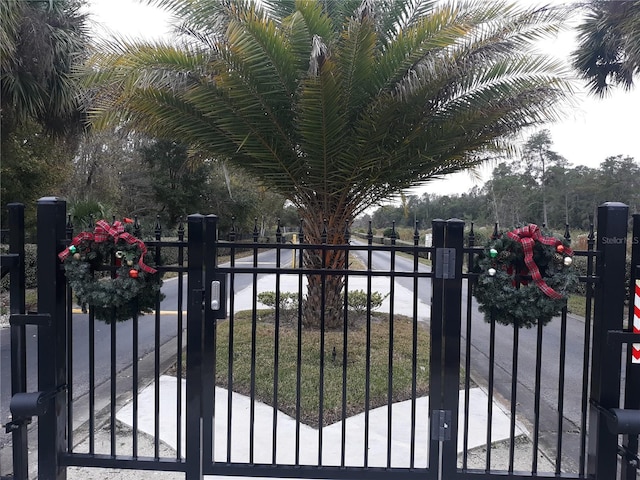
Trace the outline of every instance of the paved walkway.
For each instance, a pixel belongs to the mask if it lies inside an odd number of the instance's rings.
[[[138,428],[143,432],[154,435],[156,414],[160,422],[160,439],[172,448],[177,449],[176,403],[178,383],[176,377],[162,376],[160,380],[160,406],[156,406],[154,400],[155,386],[151,385],[140,392]],[[411,448],[411,401],[404,401],[392,405],[391,463],[393,467],[408,467]],[[236,393],[232,393],[231,461],[249,463],[249,424],[250,398]],[[255,415],[254,463],[271,463],[273,442],[273,408],[265,404],[256,401]],[[369,465],[377,467],[385,467],[387,460],[387,429],[388,407],[384,406],[370,411],[369,424]],[[472,449],[486,444],[488,397],[481,388],[472,388],[470,392],[470,415],[468,448]],[[277,416],[276,461],[280,464],[295,464],[295,419],[279,411]],[[346,419],[346,464],[350,466],[363,466],[365,415],[362,413]],[[229,406],[227,389],[216,388],[215,421],[215,461],[227,461],[227,414]],[[416,432],[415,447],[417,467],[427,467],[428,435],[428,397],[420,397],[416,403],[416,423],[419,427]],[[342,421],[323,428],[323,465],[341,465]],[[306,425],[301,425],[300,437],[301,449],[300,464],[316,465],[318,458],[318,430]],[[492,429],[492,443],[509,438],[510,419],[501,406],[494,401]],[[131,427],[133,410],[130,404],[117,412],[117,419]],[[460,419],[463,423],[464,392],[460,391]],[[525,430],[520,424],[516,424],[516,436],[525,435]],[[181,429],[184,439],[185,423],[185,413],[183,409]],[[458,433],[458,445],[461,450],[463,443],[461,428]],[[186,398],[186,382],[181,382],[182,398]]]

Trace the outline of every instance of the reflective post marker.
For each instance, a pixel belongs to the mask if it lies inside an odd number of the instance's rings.
[[[637,279],[635,285],[634,305],[633,326],[633,332],[636,334],[640,334],[640,279]],[[636,364],[640,363],[640,343],[634,343],[632,346],[632,363]]]

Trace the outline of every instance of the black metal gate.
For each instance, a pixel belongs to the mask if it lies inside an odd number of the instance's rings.
[[[592,232],[586,250],[575,253],[585,261],[586,314],[579,318],[565,311],[548,326],[525,330],[484,322],[471,295],[475,277],[469,268],[480,249],[474,246],[473,226],[466,237],[462,220],[433,221],[433,245],[423,247],[417,225],[413,245],[391,240],[380,245],[371,232],[342,245],[308,244],[302,227],[295,239],[278,230],[275,243],[260,240],[257,229],[249,243],[239,240],[233,230],[222,240],[215,216],[192,215],[174,238],[166,238],[158,223],[148,244],[165,274],[165,301],[158,300],[154,314],[107,325],[75,306],[56,255],[73,236],[64,201],[45,197],[38,204],[38,314],[12,311],[11,330],[17,341],[12,361],[17,372],[13,390],[24,402],[13,402],[14,419],[6,429],[14,434],[13,478],[27,478],[29,468],[43,479],[63,479],[68,466],[172,471],[191,479],[220,475],[290,478],[343,478],[500,479],[563,478],[630,479],[636,476],[638,412],[640,408],[639,367],[630,360],[620,369],[621,354],[636,337],[624,327],[626,286],[634,287],[639,257],[640,218],[634,216],[631,280],[625,280],[628,207],[607,203],[599,209],[597,242]],[[322,303],[317,327],[302,324],[304,295],[321,292],[321,297],[343,281],[339,328],[322,328],[332,306]],[[37,328],[38,392],[26,393],[26,360],[24,328]],[[29,431],[37,431],[38,461],[27,465],[27,423],[34,418]],[[347,259],[346,267],[336,270],[326,260],[338,256]],[[314,268],[300,267],[308,254],[322,259]],[[630,325],[635,311],[630,300],[628,312]],[[370,300],[380,293],[379,310]],[[422,264],[421,257],[432,259],[432,267]]]

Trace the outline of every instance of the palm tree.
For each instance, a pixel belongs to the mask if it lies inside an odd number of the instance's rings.
[[[633,78],[640,70],[640,0],[592,0],[588,7],[588,12],[584,21],[578,28],[578,46],[573,55],[573,64],[588,82],[588,86],[592,93],[602,96],[608,92],[612,84],[629,89],[633,86]]]
[[[58,0],[54,2],[34,0],[0,0],[0,150],[2,157],[0,176],[3,180],[0,190],[0,203],[3,207],[9,202],[20,201],[26,204],[27,227],[32,226],[35,216],[35,200],[45,193],[54,194],[68,173],[64,168],[70,164],[83,125],[80,101],[79,84],[72,70],[85,59],[89,40],[85,15],[79,11],[85,0]],[[6,215],[0,215],[0,222],[6,222]]]
[[[31,119],[44,127],[48,133],[65,134],[78,131],[82,127],[78,83],[72,71],[85,59],[89,40],[86,24],[86,15],[80,12],[85,0],[57,0],[53,2],[14,0],[3,0],[0,10],[0,67],[2,128],[3,136]]]
[[[122,123],[157,136],[182,139],[195,149],[242,167],[295,204],[304,223],[306,241],[344,244],[346,227],[368,207],[407,188],[481,163],[492,151],[507,149],[509,136],[526,127],[556,118],[558,106],[570,90],[561,64],[532,53],[531,42],[558,30],[562,14],[555,10],[518,7],[504,2],[413,0],[263,0],[258,3],[246,0],[147,0],[170,11],[180,20],[181,44],[114,41],[104,45],[93,59],[87,81],[95,90],[93,119],[96,124]],[[319,325],[322,309],[326,328],[340,326],[342,277],[310,275],[304,321],[309,325]],[[345,265],[345,254],[325,251],[307,255],[306,266],[339,269]]]

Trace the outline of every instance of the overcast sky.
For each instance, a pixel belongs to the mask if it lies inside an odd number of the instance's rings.
[[[619,154],[632,157],[640,162],[640,130],[638,126],[637,119],[640,114],[640,86],[628,93],[617,88],[609,97],[602,99],[591,97],[585,93],[582,82],[577,82],[576,86],[583,91],[577,93],[575,110],[568,111],[565,119],[561,122],[548,126],[554,143],[554,149],[573,165],[584,165],[596,168],[605,158]],[[168,18],[167,14],[155,8],[143,5],[136,0],[89,0],[89,10],[95,31],[106,37],[110,31],[132,37],[159,38],[169,34]],[[471,188],[474,184],[481,185],[482,181],[474,180],[473,175],[466,173],[452,175],[447,180],[430,182],[426,187],[422,187],[418,193],[425,191],[438,194],[463,193]],[[569,31],[543,46],[546,51],[568,61],[568,56],[575,44],[573,32]],[[487,178],[493,167],[489,165],[479,171],[482,177]],[[562,0],[550,0],[550,3],[562,3]],[[524,133],[524,139],[533,132]],[[519,0],[528,3],[531,0]]]

